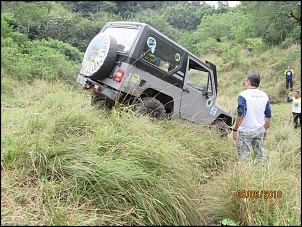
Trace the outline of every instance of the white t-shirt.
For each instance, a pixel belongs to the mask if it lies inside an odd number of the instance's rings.
[[[250,88],[241,92],[238,97],[238,116],[240,116],[244,115],[243,120],[238,129],[240,131],[254,131],[264,126],[265,122],[265,117],[270,118],[271,116],[271,111],[270,106],[269,99],[266,93],[258,89],[254,88]]]
[[[292,112],[297,113],[301,113],[301,98],[295,99],[297,98],[292,98]]]

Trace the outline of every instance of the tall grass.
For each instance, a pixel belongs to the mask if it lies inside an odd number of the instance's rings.
[[[6,212],[2,220],[3,224],[17,223],[11,204],[21,208],[27,206],[28,213],[19,214],[27,224],[50,225],[77,224],[79,220],[73,220],[76,212],[82,212],[81,206],[86,206],[98,216],[93,225],[117,224],[135,225],[200,225],[201,218],[194,200],[199,200],[199,186],[204,177],[199,172],[199,167],[194,163],[200,159],[186,148],[187,141],[177,142],[179,136],[169,135],[170,122],[153,124],[147,117],[137,116],[125,108],[114,109],[110,112],[104,109],[93,109],[86,94],[70,89],[66,89],[69,85],[61,82],[52,84],[38,79],[30,86],[25,85],[13,95],[17,97],[22,97],[20,101],[21,105],[4,100],[5,106],[2,107],[2,148],[1,157],[2,161],[3,197]],[[21,185],[17,184],[18,190],[12,190],[10,174],[11,170],[17,176],[16,183],[21,181]],[[10,78],[3,78],[3,83],[10,84]],[[184,134],[174,125],[177,134]],[[70,209],[73,204],[77,204],[74,208]]]
[[[203,225],[219,223],[223,218],[229,218],[246,225],[289,225],[300,224],[300,183],[301,157],[299,140],[289,143],[291,138],[299,138],[301,132],[293,130],[290,115],[285,116],[283,108],[279,105],[273,105],[273,111],[276,116],[271,128],[272,133],[268,138],[266,149],[269,159],[269,164],[262,168],[253,163],[242,164],[237,162],[235,143],[232,139],[222,140],[215,132],[204,126],[177,122],[152,122],[149,118],[132,113],[129,108],[120,106],[110,111],[106,109],[97,109],[91,106],[89,95],[63,82],[48,83],[42,80],[37,80],[31,85],[21,84],[20,89],[10,94],[17,99],[2,97],[1,171],[2,183],[2,225],[24,224],[29,225]],[[237,199],[234,192],[246,189],[259,189],[282,190],[283,195],[282,199]],[[9,88],[16,82],[4,77],[1,81]]]
[[[253,162],[240,163],[237,158],[235,142],[230,136],[223,141],[218,133],[205,126],[175,121],[154,122],[147,117],[138,115],[125,106],[117,106],[111,110],[90,106],[90,94],[80,88],[77,84],[59,80],[50,82],[40,79],[28,84],[3,74],[1,80],[1,225],[149,225],[219,225],[225,219],[232,220],[239,225],[301,225],[301,128],[294,129],[291,114],[291,106],[280,93],[279,87],[271,84],[276,65],[271,62],[268,67],[257,62],[257,53],[249,59],[239,58],[243,62],[237,67],[219,74],[218,102],[236,115],[237,94],[243,89],[240,83],[247,71],[259,70],[262,74],[265,82],[261,85],[264,90],[271,90],[273,96],[283,101],[272,105],[273,115],[269,134],[265,144],[265,151],[268,157],[268,163],[263,167]],[[282,198],[237,198],[236,194],[237,190],[278,190],[282,192]],[[253,60],[258,67],[243,71],[239,68]],[[293,67],[300,79],[299,66],[294,62]],[[260,58],[269,60],[267,52]],[[282,79],[275,79],[277,85]],[[277,65],[283,65],[276,60]]]

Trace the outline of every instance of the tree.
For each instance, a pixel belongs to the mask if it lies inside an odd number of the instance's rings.
[[[13,7],[13,11],[15,19],[19,21],[22,25],[18,25],[16,26],[16,30],[20,30],[22,32],[27,34],[30,38],[34,38],[37,35],[38,31],[37,31],[43,24],[45,18],[45,14],[46,16],[48,12],[48,9],[44,7],[39,7],[37,4],[33,3],[19,2],[19,4],[18,4]]]
[[[176,5],[176,6],[172,7],[172,6],[168,7],[164,10],[164,14],[163,14],[166,21],[174,27],[178,29],[187,31],[191,31],[195,30],[200,23],[201,20],[204,15],[204,13],[209,11],[203,11],[203,8],[192,5],[188,2],[181,2]]]
[[[242,10],[251,15],[250,21],[251,23],[249,34],[255,34],[255,36],[262,37],[265,43],[270,44],[279,44],[286,39],[297,26],[301,26],[301,1],[269,1],[259,2],[261,1],[248,2],[242,1],[241,6]]]

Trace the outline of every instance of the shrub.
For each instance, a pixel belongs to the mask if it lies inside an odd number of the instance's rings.
[[[34,44],[38,46],[42,46],[52,48],[59,52],[60,53],[66,56],[69,60],[77,62],[81,62],[81,61],[83,57],[83,53],[82,53],[76,48],[71,46],[70,44],[62,42],[62,41],[51,39],[53,38],[49,38],[46,40],[44,39],[35,41]]]

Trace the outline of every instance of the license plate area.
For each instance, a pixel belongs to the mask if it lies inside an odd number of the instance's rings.
[[[77,79],[76,81],[84,86],[85,86],[87,80],[88,79],[80,75],[79,76],[78,74]]]

